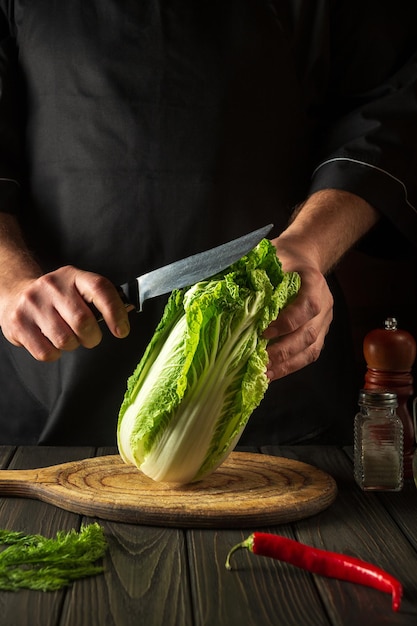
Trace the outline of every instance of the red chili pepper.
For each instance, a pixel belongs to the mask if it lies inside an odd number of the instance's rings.
[[[320,575],[360,584],[374,588],[392,595],[392,607],[394,611],[399,611],[403,589],[399,581],[383,570],[371,564],[357,558],[308,546],[297,541],[284,537],[267,533],[255,532],[242,542],[234,546],[229,552],[226,562],[226,568],[231,570],[230,558],[235,551],[241,548],[247,549],[255,554],[274,558],[291,564],[298,567]]]

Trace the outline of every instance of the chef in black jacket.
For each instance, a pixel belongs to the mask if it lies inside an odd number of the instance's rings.
[[[268,330],[271,383],[264,401],[251,418],[241,441],[252,444],[349,441],[357,391],[350,359],[348,323],[331,270],[345,252],[369,231],[382,242],[384,232],[401,242],[417,242],[416,148],[417,144],[417,6],[414,0],[394,5],[387,1],[240,1],[127,0],[117,3],[106,0],[73,0],[66,2],[0,0],[0,390],[0,444],[115,444],[117,417],[127,381],[159,321],[165,299],[148,302],[140,315],[126,312],[113,286],[159,266],[223,242],[271,222],[275,225],[272,236],[284,269],[300,271],[303,286],[297,299]],[[85,301],[99,308],[106,322],[98,326]]]

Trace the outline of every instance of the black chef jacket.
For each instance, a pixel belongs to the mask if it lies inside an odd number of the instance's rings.
[[[166,263],[217,244],[273,221],[275,236],[284,228],[292,209],[310,192],[330,187],[356,192],[377,207],[398,235],[417,241],[416,190],[416,58],[417,2],[394,3],[381,0],[354,1],[180,0],[61,0],[0,0],[0,210],[17,214],[33,251],[45,271],[67,264],[100,273],[119,283]],[[127,340],[117,340],[106,331],[99,347],[67,353],[56,363],[37,363],[25,350],[0,339],[0,443],[22,443],[114,445],[117,417],[127,382],[161,315],[164,298],[146,303],[144,313],[131,315],[132,332]],[[357,390],[352,377],[347,321],[338,306],[338,287],[332,283],[336,300],[335,319],[318,363],[271,385],[264,401],[251,418],[242,441],[257,444],[313,440],[328,441],[349,439]]]

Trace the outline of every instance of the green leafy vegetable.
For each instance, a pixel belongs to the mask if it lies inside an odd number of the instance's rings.
[[[81,528],[80,532],[73,530],[69,532],[58,532],[55,538],[47,538],[40,535],[27,535],[23,533],[7,530],[0,530],[0,544],[9,545],[0,554],[0,589],[6,591],[16,591],[22,588],[45,591],[57,590],[80,578],[97,574],[102,572],[104,568],[94,563],[106,553],[107,545],[102,528],[96,523]]]
[[[133,463],[155,481],[186,483],[201,479],[219,466],[235,446],[252,412],[261,401],[268,386],[266,367],[268,360],[263,332],[298,291],[300,280],[297,273],[284,273],[272,243],[265,239],[252,251],[213,279],[200,282],[189,288],[173,291],[168,301],[162,318],[138,366],[128,381],[126,393],[120,410],[117,435],[119,451],[125,462]]]

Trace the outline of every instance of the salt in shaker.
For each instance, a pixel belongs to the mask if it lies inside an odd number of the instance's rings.
[[[359,395],[359,402],[360,412],[355,416],[354,431],[354,474],[356,482],[364,491],[398,491],[402,489],[403,483],[403,423],[396,413],[398,402],[396,394],[385,390],[363,389]]]

